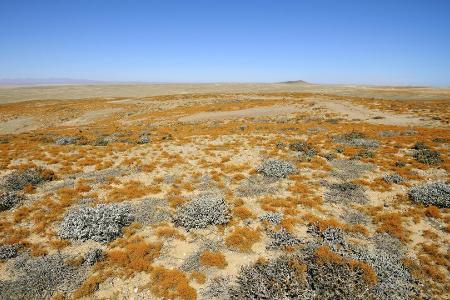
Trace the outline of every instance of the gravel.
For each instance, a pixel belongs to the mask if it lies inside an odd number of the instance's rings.
[[[131,213],[130,207],[126,205],[110,204],[108,205],[102,204],[95,207],[83,206],[69,211],[65,216],[59,227],[59,234],[61,238],[86,241],[87,240],[93,240],[99,242],[109,242],[120,236],[122,233],[122,228],[130,224],[134,218]]]
[[[443,208],[450,208],[450,184],[442,182],[434,182],[413,186],[408,192],[409,197],[413,202],[425,205],[426,206],[432,205]]]
[[[174,222],[177,226],[182,226],[187,230],[205,228],[210,225],[215,225],[226,224],[230,219],[230,208],[225,202],[223,197],[211,194],[204,194],[193,200],[180,206],[177,210]]]
[[[257,171],[267,177],[281,179],[281,178],[285,178],[289,175],[294,173],[296,170],[295,166],[291,163],[287,161],[274,159],[270,159],[263,162],[260,167],[258,167]]]

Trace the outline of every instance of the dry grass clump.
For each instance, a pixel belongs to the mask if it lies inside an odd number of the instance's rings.
[[[150,286],[150,290],[158,297],[165,299],[172,299],[193,300],[197,299],[197,294],[196,290],[189,285],[188,279],[184,273],[178,270],[174,269],[167,269],[163,267],[154,267],[151,273],[151,278],[152,282]]]
[[[163,239],[172,238],[180,239],[184,240],[185,238],[185,236],[178,231],[178,230],[172,227],[168,224],[164,224],[155,228],[155,234],[160,238],[165,238]]]
[[[143,184],[141,181],[132,180],[125,183],[120,187],[114,189],[108,193],[107,200],[109,202],[119,202],[132,199],[139,198],[143,197],[150,193],[159,193],[161,190],[158,185],[150,187]]]
[[[136,272],[147,271],[147,272],[152,270],[152,266],[151,264],[156,257],[158,257],[161,249],[161,243],[149,243],[138,238],[130,241],[121,249],[114,249],[109,251],[106,255],[106,261],[105,259],[106,266],[113,268],[118,273],[126,277],[130,276]]]
[[[256,215],[249,209],[243,206],[234,207],[232,211],[233,215],[242,220],[249,219],[255,219],[256,217]]]
[[[405,221],[402,215],[398,212],[393,212],[377,211],[373,217],[373,223],[377,224],[378,228],[377,229],[378,232],[385,232],[405,242],[409,241],[410,236],[411,232],[405,227]]]
[[[250,251],[252,247],[255,243],[259,242],[261,238],[261,234],[259,231],[244,227],[236,227],[230,234],[226,236],[225,240],[225,244],[229,247],[237,250],[242,252],[246,252]]]
[[[220,252],[204,251],[200,256],[200,265],[210,267],[216,267],[221,269],[225,268],[228,264],[226,260],[224,255]]]

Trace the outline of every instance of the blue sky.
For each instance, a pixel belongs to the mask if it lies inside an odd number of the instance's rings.
[[[377,1],[323,1],[319,0],[301,1],[159,1],[107,0],[40,1],[0,0],[0,78],[69,78],[122,81],[191,82],[271,82],[302,79],[310,82],[329,83],[405,84],[450,86],[450,1],[443,0]]]

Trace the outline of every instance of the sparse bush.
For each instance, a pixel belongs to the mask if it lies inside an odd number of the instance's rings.
[[[413,155],[413,156],[416,160],[417,161],[421,163],[431,165],[435,165],[440,163],[443,161],[441,157],[439,152],[430,150],[431,149],[420,149],[422,150],[417,150]]]
[[[287,161],[279,160],[275,159],[271,159],[263,162],[261,166],[257,169],[260,173],[267,177],[280,179],[281,178],[285,178],[289,175],[295,172],[296,169],[294,165]]]
[[[322,231],[317,224],[309,224],[307,232],[316,237],[320,238],[322,244],[326,245],[332,249],[336,251],[337,247],[341,247],[346,244],[343,231],[339,228],[332,227],[330,226],[326,228]]]
[[[288,247],[295,247],[301,244],[301,240],[297,238],[293,235],[283,228],[281,230],[277,231],[270,231],[269,230],[268,235],[271,239],[271,240],[267,246],[267,249],[282,249]]]
[[[259,261],[252,265],[243,267],[237,278],[236,285],[231,287],[229,293],[232,299],[371,299],[375,298],[371,289],[375,275],[370,267],[363,262],[348,260],[330,251],[321,251],[322,248],[315,248],[314,252],[303,258],[298,255],[286,255],[267,261]]]
[[[174,217],[174,222],[177,226],[181,226],[188,230],[192,229],[205,228],[210,225],[219,225],[228,223],[230,216],[230,210],[223,198],[215,195],[205,194],[189,202],[182,205],[177,209],[175,219]]]
[[[316,249],[314,255],[314,259],[309,258],[308,269],[308,273],[310,277],[310,284],[314,287],[315,295],[317,299],[374,299],[375,297],[371,289],[376,282],[377,278],[371,267],[364,263],[359,261],[346,260],[341,256],[331,251],[326,247],[323,246]]]
[[[388,183],[393,183],[398,184],[404,182],[404,178],[400,175],[396,173],[392,173],[394,174],[386,174],[383,176],[383,180]]]
[[[216,252],[219,251],[219,245],[220,244],[215,241],[209,240],[205,240],[198,249],[185,260],[182,264],[180,268],[184,271],[198,271],[201,265],[200,260],[201,255],[206,251],[212,252]]]
[[[375,153],[366,149],[365,149],[358,151],[356,154],[351,157],[351,159],[355,159],[358,160],[362,159],[373,158],[375,157]]]
[[[359,160],[334,160],[330,163],[333,168],[332,175],[342,180],[350,180],[355,179],[359,177],[366,172],[372,170],[373,166],[370,164],[358,161]]]
[[[24,201],[25,197],[21,194],[16,192],[6,191],[7,192],[0,193],[0,212],[3,211],[8,210],[15,206],[21,202]]]
[[[282,214],[277,212],[273,213],[269,212],[270,213],[266,213],[260,216],[259,215],[259,220],[262,221],[266,221],[276,225],[280,224],[280,223],[282,220],[283,216]]]
[[[413,156],[418,162],[430,165],[433,165],[441,163],[443,161],[441,157],[439,152],[431,150],[424,142],[417,142],[413,147],[412,149],[415,150]]]
[[[107,146],[111,141],[112,140],[108,137],[100,137],[96,139],[93,144],[95,146]]]
[[[320,242],[305,246],[304,250],[306,254],[313,253],[317,246],[325,244],[341,257],[336,259],[357,260],[363,262],[372,268],[376,275],[375,285],[372,286],[369,293],[374,295],[378,299],[386,299],[399,300],[409,298],[417,293],[417,283],[413,278],[408,269],[403,265],[402,260],[404,252],[404,247],[402,242],[396,238],[386,233],[377,233],[372,239],[374,243],[374,249],[368,248],[361,245],[348,244],[343,237],[341,230],[334,228],[328,228],[320,232],[317,227],[311,226],[307,230],[314,235],[320,237]],[[370,277],[375,278],[372,274]]]
[[[1,299],[49,299],[55,291],[68,292],[72,290],[81,283],[84,277],[83,270],[79,270],[76,266],[71,266],[65,263],[62,255],[54,255],[35,258],[30,258],[26,256],[22,257],[15,262],[14,266],[18,275],[14,280],[0,281],[0,293]]]
[[[358,211],[349,211],[351,212],[346,212],[342,215],[341,216],[347,223],[352,224],[366,224],[370,221],[369,217],[365,214]]]
[[[367,203],[367,198],[365,195],[363,187],[359,185],[354,183],[347,182],[345,183],[334,183],[330,184],[326,183],[325,185],[328,189],[324,194],[325,200],[330,202],[337,203],[356,203],[363,204]]]
[[[75,144],[79,139],[78,137],[66,136],[62,136],[57,138],[56,137],[55,143],[59,145],[66,145]]]
[[[414,202],[422,204],[426,206],[432,205],[443,208],[450,208],[450,184],[441,182],[435,182],[419,185],[413,186],[408,192],[409,198]]]
[[[331,161],[337,158],[337,155],[335,153],[331,152],[327,153],[320,155],[328,161]]]
[[[91,239],[100,242],[110,242],[122,234],[122,228],[128,225],[133,221],[133,217],[128,206],[122,205],[111,204],[109,205],[100,205],[93,207],[83,206],[72,210],[67,213],[60,225],[59,230],[59,235],[63,238],[67,239],[86,240]]]
[[[269,193],[272,193],[276,190],[268,183],[269,179],[259,175],[257,176],[251,176],[243,181],[236,190],[237,195],[241,197],[251,197],[258,196]]]
[[[3,260],[5,260],[16,257],[18,254],[18,250],[20,247],[19,245],[15,244],[13,245],[0,245],[0,261]]]
[[[351,146],[356,147],[371,148],[375,148],[379,147],[380,143],[378,141],[371,139],[366,138],[366,136],[362,133],[353,131],[353,132],[336,136],[333,138],[334,142]]]
[[[306,279],[306,265],[297,257],[292,257],[285,256],[269,261],[259,261],[252,265],[242,267],[236,281],[236,285],[230,288],[229,293],[231,299],[312,299],[315,293],[309,289]]]
[[[98,248],[94,249],[93,249],[87,252],[84,258],[84,262],[88,265],[91,266],[95,264],[95,263],[104,259],[105,257],[104,253],[103,253],[102,249]]]
[[[402,161],[396,161],[394,165],[397,167],[405,167],[406,165],[406,163]]]
[[[48,181],[54,180],[55,178],[53,171],[37,167],[38,168],[30,168],[23,171],[21,170],[16,170],[9,174],[4,177],[0,185],[7,190],[17,191],[23,189],[25,186],[30,185],[34,186],[43,182]]]
[[[386,131],[381,131],[377,134],[382,137],[386,137],[405,136],[412,136],[417,134],[417,132],[413,130],[406,130],[402,131],[394,130],[384,130]]]
[[[215,277],[207,282],[206,286],[201,292],[201,293],[205,298],[210,299],[230,299],[230,295],[228,294],[229,290],[229,285],[232,280],[230,277],[220,276],[219,277]]]
[[[143,225],[150,225],[170,220],[170,212],[168,208],[168,203],[165,199],[153,198],[147,198],[149,199],[144,199],[133,205],[132,210],[135,217],[135,221]]]
[[[289,145],[289,149],[296,152],[300,152],[306,157],[311,157],[317,154],[317,152],[311,145],[306,142],[300,141],[301,142],[292,143]]]
[[[137,144],[148,144],[150,141],[150,137],[149,139],[148,135],[144,134],[140,136],[137,141]]]

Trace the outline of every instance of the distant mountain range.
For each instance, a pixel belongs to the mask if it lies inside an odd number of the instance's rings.
[[[303,80],[296,80],[294,81],[287,81],[281,82],[279,83],[292,84],[312,84]]]

